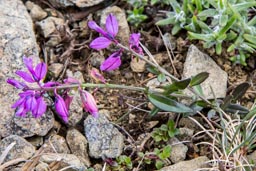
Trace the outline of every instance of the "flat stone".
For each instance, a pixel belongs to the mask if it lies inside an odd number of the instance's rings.
[[[105,0],[51,0],[51,4],[52,3],[60,7],[64,7],[65,9],[65,7],[74,6],[80,7],[80,8],[93,6],[98,4],[104,1]]]
[[[39,161],[41,161],[38,163],[43,163],[52,164],[50,163],[58,161],[59,165],[59,167],[55,169],[57,170],[61,170],[78,171],[85,171],[87,168],[79,159],[78,157],[72,154],[60,153],[47,153],[49,154],[44,154],[40,157]],[[66,168],[68,167],[69,169]]]
[[[47,17],[47,18],[41,21],[36,23],[39,27],[42,33],[45,38],[49,38],[50,37],[53,32],[54,34],[54,32],[58,26],[61,26],[65,24],[63,19],[62,18],[52,17]]]
[[[0,137],[5,137],[12,134],[12,121],[14,113],[14,109],[11,108],[11,106],[18,98],[18,91],[10,85],[6,83],[6,79],[11,78],[17,78],[17,75],[15,73],[16,70],[25,70],[25,67],[22,61],[22,55],[34,55],[33,60],[34,64],[39,62],[38,53],[38,47],[36,43],[35,35],[33,29],[33,24],[31,19],[24,4],[19,0],[9,0],[7,1],[0,1],[0,69],[0,102],[1,106],[0,111],[1,118],[0,123]]]
[[[202,72],[207,72],[209,73],[209,77],[201,84],[204,96],[208,99],[214,98],[214,94],[213,96],[212,91],[213,90],[214,93],[216,98],[223,98],[226,96],[227,86],[227,82],[228,78],[227,73],[220,68],[212,58],[205,54],[200,51],[196,46],[192,45],[189,48],[185,63],[184,62],[183,78],[188,78],[192,76],[194,76]],[[186,91],[186,94],[193,94],[190,92]]]
[[[85,135],[88,141],[89,145],[89,155],[94,158],[115,158],[119,156],[122,152],[124,145],[124,139],[121,133],[115,128],[113,124],[110,123],[104,114],[99,114],[99,118],[95,118],[89,115],[84,122]]]
[[[70,154],[70,150],[69,149],[66,141],[65,138],[59,135],[54,135],[52,136],[48,139],[48,140],[45,145],[44,152],[47,153],[63,153]]]
[[[77,130],[73,128],[72,128],[67,131],[66,140],[68,144],[72,154],[76,155],[81,161],[84,165],[89,167],[91,164],[88,154],[87,150],[88,142],[82,133],[81,133]]]
[[[35,118],[29,113],[27,113],[26,117],[21,117],[15,116],[13,119],[14,124],[12,132],[17,135],[24,137],[30,137],[34,135],[43,136],[45,136],[52,127],[53,127],[54,123],[54,118],[53,114],[51,110],[46,110],[48,111],[39,118]],[[25,131],[20,131],[23,130]]]
[[[172,138],[168,141],[168,144],[170,144],[172,148],[171,147],[171,151],[170,158],[173,163],[177,163],[181,161],[185,160],[187,151],[188,151],[188,147],[186,146],[176,138],[174,137]]]
[[[20,158],[28,159],[33,156],[33,155],[35,152],[35,147],[24,139],[24,138],[21,137],[16,135],[11,135],[5,138],[0,141],[0,154],[2,154],[5,149],[12,143],[14,142],[15,144],[8,153],[4,161],[5,162],[15,159]]]
[[[117,39],[120,40],[123,45],[128,46],[129,44],[130,31],[128,23],[126,17],[125,11],[120,8],[116,6],[111,6],[113,7],[108,7],[103,10],[102,13],[100,23],[102,27],[105,27],[106,19],[109,14],[112,13],[117,19],[119,27],[119,30],[117,35]]]
[[[51,64],[48,68],[48,69],[53,75],[53,77],[57,78],[60,74],[64,67],[64,65],[60,63],[55,63]]]
[[[182,161],[173,165],[168,166],[161,169],[161,171],[194,171],[201,168],[206,167],[207,167],[207,166],[206,162],[210,160],[205,156],[200,156],[200,157],[190,160],[186,161]]]
[[[43,19],[47,17],[47,12],[42,9],[41,7],[34,3],[30,1],[27,1],[25,5],[26,5],[27,9],[30,11],[30,15],[33,20],[38,21]]]

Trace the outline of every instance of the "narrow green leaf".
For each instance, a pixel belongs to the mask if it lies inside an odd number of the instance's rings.
[[[251,1],[253,2],[245,2],[237,4],[234,4],[233,7],[236,11],[239,11],[246,10],[251,7],[256,6],[256,1]]]
[[[236,15],[233,15],[227,23],[221,30],[220,28],[219,34],[220,36],[226,33],[236,21],[237,17]]]
[[[233,114],[237,113],[240,114],[245,114],[249,113],[249,110],[245,107],[238,104],[229,104],[225,110],[227,112],[229,112]]]
[[[156,25],[162,26],[170,24],[173,24],[171,25],[175,24],[175,17],[173,16],[174,17],[170,17],[165,19],[159,20],[160,21],[156,22]]]
[[[201,12],[203,8],[202,7],[202,3],[201,5],[202,1],[200,0],[195,0],[195,2],[197,9],[198,12]]]
[[[161,160],[157,160],[155,164],[155,165],[158,170],[162,168],[164,165],[164,164]]]
[[[158,81],[161,82],[165,82],[166,81],[166,77],[165,74],[161,73],[160,73],[157,78]]]
[[[255,36],[248,34],[244,34],[243,36],[245,40],[246,40],[251,43],[256,45],[256,36]]]
[[[162,110],[170,112],[179,113],[186,113],[193,112],[193,110],[187,106],[172,99],[168,97],[158,94],[149,93],[148,96],[150,102],[157,107]]]
[[[208,17],[212,17],[218,14],[218,11],[215,9],[207,9],[201,12],[197,15],[201,20],[204,20],[208,18]]]
[[[189,37],[192,41],[193,39],[202,40],[207,42],[213,40],[213,38],[212,34],[201,34],[190,32],[188,32],[189,36]]]
[[[176,23],[172,29],[172,35],[176,35],[181,29],[179,22],[177,25]]]
[[[202,72],[196,75],[197,76],[192,77],[190,84],[190,86],[193,86],[198,85],[205,81],[209,76],[209,73],[207,72]]]
[[[154,107],[149,114],[151,117],[156,115],[160,110],[159,108],[155,107]]]
[[[221,15],[219,22],[219,24],[222,28],[223,27],[227,24],[228,20],[228,15]]]
[[[216,51],[216,54],[220,55],[222,51],[222,43],[218,42],[216,44],[216,49],[215,47]]]
[[[169,85],[166,85],[164,88],[166,94],[169,94],[176,91],[185,89],[190,83],[191,79],[189,78],[183,80],[177,81]]]
[[[234,102],[241,98],[242,98],[242,97],[246,92],[249,88],[250,86],[250,84],[246,82],[239,84],[234,90],[232,93],[232,97],[233,95],[232,99]]]

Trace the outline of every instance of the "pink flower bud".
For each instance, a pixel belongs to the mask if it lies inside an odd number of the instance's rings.
[[[94,98],[89,92],[84,90],[80,90],[80,95],[83,105],[84,109],[88,112],[93,115],[93,117],[97,118],[98,116],[98,110],[96,102]]]

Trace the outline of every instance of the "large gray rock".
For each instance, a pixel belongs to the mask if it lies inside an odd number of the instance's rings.
[[[22,1],[18,0],[9,0],[7,1],[0,1],[0,69],[0,102],[1,106],[0,111],[1,118],[0,123],[0,137],[5,137],[12,134],[12,120],[14,111],[11,106],[18,98],[18,93],[16,89],[6,83],[6,79],[16,77],[14,72],[17,70],[24,70],[25,68],[22,61],[22,55],[32,55],[38,56],[38,49],[33,29],[32,21]],[[34,57],[34,62],[38,63],[40,58]]]
[[[70,150],[69,149],[66,141],[65,138],[59,135],[54,135],[50,137],[44,146],[45,147],[44,150],[45,153],[61,153],[70,154]]]
[[[95,118],[89,115],[85,121],[84,120],[85,134],[89,144],[89,155],[94,158],[115,158],[119,156],[122,152],[124,145],[124,139],[122,135],[114,126],[114,125],[109,122],[105,115],[101,114],[100,113],[99,118]]]
[[[187,78],[193,76],[202,72],[207,72],[210,74],[208,78],[201,84],[204,95],[207,99],[214,98],[214,95],[212,94],[211,87],[212,87],[214,93],[217,99],[218,98],[223,98],[226,96],[227,84],[228,77],[226,72],[221,69],[215,62],[212,58],[205,54],[200,51],[196,46],[192,45],[189,48],[185,63],[184,62],[183,78]],[[189,91],[188,94],[192,94]]]
[[[77,156],[81,161],[81,162],[85,164],[83,165],[90,166],[91,164],[88,154],[87,150],[88,142],[82,133],[81,133],[77,130],[73,128],[72,128],[70,129],[69,129],[66,136],[66,140],[72,153],[73,154]]]
[[[206,162],[210,160],[205,156],[203,156],[187,161],[182,161],[173,165],[162,168],[161,171],[194,171],[203,167],[206,167]]]
[[[5,138],[0,141],[0,154],[3,154],[3,152],[10,144],[14,142],[15,144],[8,153],[4,161],[5,162],[15,159],[20,158],[28,159],[33,156],[33,155],[35,152],[35,147],[24,139],[24,138],[21,137],[16,135],[11,135]]]
[[[84,7],[88,7],[96,5],[104,1],[105,0],[51,0],[51,4],[52,3],[60,7],[66,7],[73,6],[82,7],[80,8]]]

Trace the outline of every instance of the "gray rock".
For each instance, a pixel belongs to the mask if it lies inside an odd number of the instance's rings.
[[[87,139],[89,144],[89,155],[94,158],[105,158],[103,157],[110,158],[115,158],[119,156],[122,152],[124,145],[124,139],[121,133],[115,128],[113,124],[111,124],[105,116],[104,114],[100,114],[98,118],[93,118],[92,116],[88,116],[86,120],[84,121],[85,133]]]
[[[58,6],[60,7],[64,7],[65,9],[65,7],[74,6],[80,7],[80,8],[93,6],[98,4],[104,1],[105,0],[51,0],[51,3],[53,3]]]
[[[41,147],[43,145],[44,141],[42,136],[32,136],[34,137],[26,138],[27,141],[37,148]]]
[[[173,50],[176,49],[177,46],[176,39],[174,36],[169,33],[165,33],[163,36],[163,40],[165,44],[166,44],[169,49],[169,50]]]
[[[145,71],[146,69],[146,62],[142,60],[135,58],[131,60],[130,65],[133,72],[140,73]]]
[[[84,136],[77,130],[73,128],[72,128],[67,131],[66,140],[72,153],[73,154],[77,156],[81,161],[84,165],[89,167],[91,164],[88,154],[87,150],[88,142]]]
[[[76,90],[71,90],[69,94],[73,97],[72,101],[69,108],[69,120],[68,124],[72,126],[74,126],[81,121],[84,115],[82,104],[79,92]],[[72,73],[72,71],[68,70],[67,72],[67,76],[73,78],[74,78],[80,82],[81,83],[85,82],[83,76],[83,74],[79,71],[74,72],[76,73]]]
[[[45,136],[52,127],[53,127],[54,123],[54,118],[53,114],[51,110],[49,110],[39,118],[35,118],[29,113],[27,113],[26,117],[19,117],[15,116],[13,119],[14,125],[17,125],[13,127],[13,134],[15,134],[24,137],[30,137],[34,135]]]
[[[22,58],[23,55],[36,55],[33,57],[34,63],[39,63],[38,53],[38,49],[33,29],[33,24],[31,19],[22,1],[18,0],[9,0],[7,1],[0,1],[0,57],[1,55],[0,62],[0,102],[1,106],[0,111],[1,116],[0,125],[0,137],[5,137],[12,134],[12,120],[14,111],[11,106],[18,98],[18,93],[16,89],[6,83],[6,78],[18,78],[14,72],[17,70],[25,70],[25,66],[23,65]]]
[[[162,168],[161,171],[194,171],[203,167],[207,167],[206,162],[210,160],[205,156],[203,156],[187,161],[182,161],[173,165]]]
[[[30,11],[30,15],[33,20],[38,21],[43,19],[47,17],[47,12],[42,9],[41,7],[30,1],[27,1],[25,5],[26,5],[27,9]]]
[[[28,159],[33,156],[33,155],[35,152],[35,147],[24,139],[24,138],[21,137],[16,135],[11,135],[5,138],[0,141],[0,154],[2,154],[5,149],[12,143],[14,142],[15,144],[8,153],[4,161],[5,162],[15,159],[20,158]]]
[[[188,118],[182,117],[184,118],[181,118],[178,124],[179,127],[183,127],[188,128],[192,130],[194,130],[194,132],[202,131],[201,130],[201,128],[192,120]],[[203,121],[201,117],[194,117],[194,119],[195,119],[201,124],[203,124]]]
[[[173,163],[177,163],[181,161],[185,160],[187,151],[188,151],[188,147],[186,146],[176,138],[174,137],[172,138],[168,141],[168,144],[170,144],[172,148],[171,147],[171,151],[170,158]]]
[[[60,74],[64,67],[64,65],[60,63],[55,63],[51,64],[49,67],[48,65],[48,70],[52,73],[55,78],[57,78]]]
[[[66,142],[65,138],[59,135],[55,135],[51,136],[48,140],[45,145],[44,152],[47,153],[63,153],[70,154],[70,151]]]
[[[125,11],[120,8],[116,6],[111,6],[113,7],[109,7],[103,10],[102,12],[100,24],[103,26],[105,26],[106,19],[109,14],[112,13],[117,18],[119,25],[119,31],[116,38],[120,40],[122,44],[127,45],[125,46],[129,45],[129,41],[130,33],[129,26],[126,17]]]
[[[91,55],[90,60],[90,64],[94,67],[99,68],[101,64],[105,59],[105,57],[99,53],[95,52],[94,51]]]
[[[42,33],[45,38],[49,38],[54,31],[55,31],[57,27],[64,25],[64,20],[60,18],[54,17],[47,17],[47,18],[41,21],[36,23],[39,27]]]
[[[87,167],[83,165],[83,164],[79,159],[78,157],[72,154],[60,153],[47,153],[49,154],[44,154],[39,158],[40,163],[44,163],[51,164],[53,162],[54,162],[58,161],[59,165],[59,167],[55,169],[58,170],[60,170],[64,168],[66,168],[66,169],[64,170],[73,171],[84,171],[88,168]],[[70,168],[68,170],[66,167]]]
[[[217,98],[223,98],[226,96],[227,86],[227,81],[228,77],[226,72],[221,69],[209,56],[199,51],[197,47],[193,45],[191,45],[188,51],[188,52],[185,63],[184,62],[183,78],[187,78],[193,76],[202,72],[207,72],[210,74],[208,78],[201,84],[204,95],[206,99],[214,98],[214,97],[213,93],[212,95],[211,86],[216,97]],[[188,92],[186,93],[190,94],[192,93]]]

